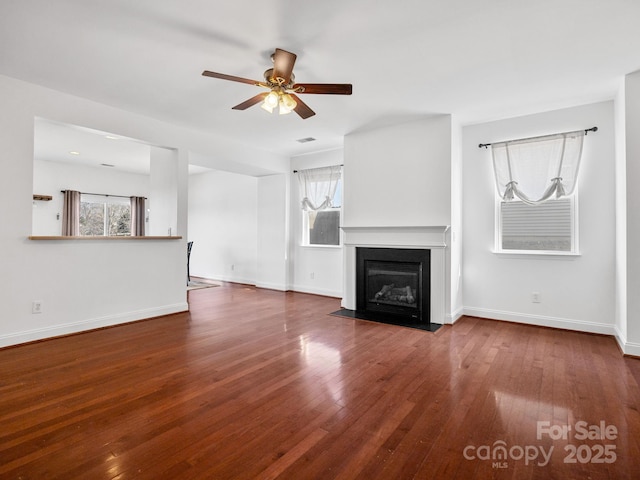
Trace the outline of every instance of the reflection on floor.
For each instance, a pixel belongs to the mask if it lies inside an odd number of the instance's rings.
[[[198,289],[214,287],[219,287],[223,283],[215,280],[198,277],[193,277],[188,281],[187,286],[187,291]]]

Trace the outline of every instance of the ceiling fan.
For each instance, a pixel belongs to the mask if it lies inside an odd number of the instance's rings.
[[[261,93],[233,107],[236,110],[244,110],[263,101],[261,107],[271,113],[277,108],[280,114],[285,114],[295,111],[303,120],[312,116],[316,113],[299,98],[297,94],[319,94],[352,95],[352,84],[295,83],[295,77],[293,73],[293,69],[297,56],[290,52],[277,48],[271,56],[274,66],[264,72],[264,82],[205,70],[201,75],[215,78],[249,84],[265,88],[270,91]]]

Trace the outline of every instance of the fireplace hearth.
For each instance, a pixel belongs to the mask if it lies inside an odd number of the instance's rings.
[[[430,249],[382,248],[368,248],[358,247],[356,251],[356,318],[361,318],[415,327],[429,330],[431,326],[430,319]]]

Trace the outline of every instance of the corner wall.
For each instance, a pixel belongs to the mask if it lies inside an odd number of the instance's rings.
[[[153,236],[174,235],[178,231],[177,226],[178,170],[178,154],[177,150],[151,146],[150,151],[150,188],[148,200],[149,220],[147,235]]]
[[[287,250],[288,246],[288,205],[289,195],[287,181],[287,174],[279,174],[259,177],[257,192],[258,203],[257,242],[257,270],[256,287],[265,288],[283,291],[287,290],[288,278]]]
[[[615,110],[616,185],[615,189],[616,215],[616,255],[615,278],[615,321],[616,337],[624,352],[627,341],[627,300],[628,296],[627,287],[627,208],[626,199],[627,195],[626,176],[626,134],[625,81],[621,80],[614,104]]]
[[[258,224],[258,198],[257,191],[258,179],[250,176],[218,171],[212,171],[189,176],[189,202],[188,213],[189,219],[188,240],[194,242],[190,263],[190,275],[225,281],[250,284],[255,284],[256,279]]]
[[[447,313],[448,319],[447,323],[453,323],[463,315],[463,285],[462,278],[463,258],[462,239],[463,235],[462,214],[464,192],[462,187],[463,175],[463,167],[461,147],[462,137],[462,127],[453,116],[451,130],[451,226],[448,232],[446,243],[450,246],[448,250],[449,258],[447,262],[450,267],[447,272],[446,282],[450,287],[450,305]]]
[[[625,245],[621,246],[626,254],[625,263],[626,270],[622,273],[626,282],[625,289],[622,294],[624,314],[622,330],[626,332],[626,338],[622,339],[624,352],[631,355],[640,356],[640,297],[638,293],[640,289],[640,254],[637,249],[640,242],[640,197],[636,192],[640,181],[640,116],[640,71],[626,76],[624,88],[624,115],[625,123],[624,127],[625,169],[625,210],[619,212],[619,216],[625,219]]]

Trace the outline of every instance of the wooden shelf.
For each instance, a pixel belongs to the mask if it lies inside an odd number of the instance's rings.
[[[178,240],[184,238],[181,236],[29,236],[28,240],[126,240]]]
[[[53,197],[49,195],[45,195],[35,194],[33,196],[33,200],[46,201],[51,201]]]

